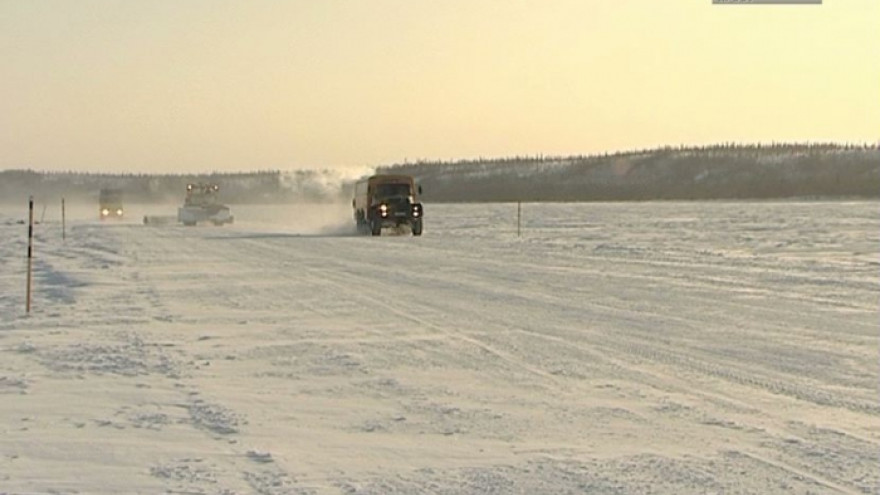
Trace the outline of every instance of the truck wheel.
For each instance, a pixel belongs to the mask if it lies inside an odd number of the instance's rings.
[[[415,236],[421,236],[422,232],[422,222],[423,221],[419,220],[414,222],[413,223],[411,227],[412,235]]]

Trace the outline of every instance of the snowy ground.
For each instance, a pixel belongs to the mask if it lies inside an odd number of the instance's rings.
[[[25,316],[25,208],[0,208],[0,493],[410,494],[522,493],[659,494],[880,493],[880,413],[878,359],[880,275],[880,205],[875,202],[792,202],[784,203],[668,203],[523,205],[523,236],[516,233],[516,205],[426,205],[425,236],[355,237],[347,208],[331,206],[235,207],[236,225],[220,227],[141,226],[141,214],[162,214],[164,209],[129,207],[130,221],[100,224],[90,207],[71,211],[65,242],[57,214],[37,212],[33,312]]]

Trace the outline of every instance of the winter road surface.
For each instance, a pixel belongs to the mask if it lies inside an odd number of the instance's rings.
[[[793,202],[785,203],[676,203],[523,205],[523,236],[516,234],[516,205],[428,205],[424,236],[352,236],[348,210],[333,206],[235,207],[236,225],[224,227],[146,227],[136,221],[105,225],[88,218],[71,221],[63,243],[60,224],[52,215],[36,228],[33,312],[24,316],[26,227],[18,223],[28,212],[5,207],[0,220],[0,493],[520,494],[868,494],[880,491],[880,401],[878,397],[878,304],[880,293],[880,220],[877,202]]]

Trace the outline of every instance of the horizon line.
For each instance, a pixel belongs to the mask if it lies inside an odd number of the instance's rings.
[[[0,169],[0,173],[13,172],[26,172],[44,174],[116,175],[143,175],[166,176],[192,176],[213,175],[224,176],[284,172],[327,171],[369,167],[376,169],[436,163],[443,164],[520,160],[557,161],[572,159],[592,159],[630,155],[664,151],[695,151],[715,149],[755,149],[796,147],[807,148],[880,149],[880,138],[876,142],[804,141],[794,141],[738,143],[733,141],[702,145],[660,145],[653,147],[579,154],[561,155],[538,153],[534,155],[517,155],[442,159],[438,158],[420,158],[413,160],[407,159],[389,164],[369,165],[346,165],[337,167],[327,166],[288,169],[272,168],[262,168],[250,170],[228,171],[158,172],[125,172],[62,170],[52,170],[28,168],[12,168]]]

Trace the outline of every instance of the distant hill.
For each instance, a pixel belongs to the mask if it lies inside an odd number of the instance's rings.
[[[563,157],[528,157],[450,162],[422,162],[379,167],[379,173],[402,173],[416,176],[423,187],[425,201],[579,201],[739,199],[880,197],[880,146],[821,145],[721,146],[698,148],[668,148],[589,156]]]
[[[441,162],[424,161],[378,167],[376,173],[399,173],[414,175],[423,188],[425,202],[591,201],[819,198],[880,198],[880,146],[848,146],[832,144],[780,144],[776,145],[724,145],[695,148],[665,148],[587,156],[555,157],[519,157]],[[100,188],[109,187],[123,189],[127,202],[181,202],[186,184],[192,182],[210,182],[221,184],[221,199],[228,203],[349,202],[353,180],[336,170],[265,171],[206,175],[102,174],[43,172],[28,170],[0,170],[0,203],[23,203],[30,194],[46,202],[62,198],[95,202]]]

